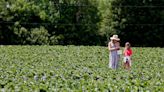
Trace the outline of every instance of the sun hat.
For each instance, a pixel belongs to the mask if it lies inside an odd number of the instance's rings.
[[[114,35],[109,39],[114,40],[120,41],[120,38],[119,40],[118,35]]]

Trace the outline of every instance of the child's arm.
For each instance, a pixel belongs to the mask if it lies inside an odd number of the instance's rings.
[[[123,55],[126,56],[126,48],[124,48]]]
[[[132,49],[131,48],[131,57],[133,53]]]
[[[118,46],[120,49],[120,42],[118,42]]]
[[[132,56],[133,52],[132,53],[132,49],[130,49],[130,56]]]
[[[130,58],[132,62],[132,56],[133,52],[131,48],[130,53]]]

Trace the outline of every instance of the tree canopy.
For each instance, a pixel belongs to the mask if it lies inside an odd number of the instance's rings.
[[[164,33],[164,1],[162,0],[0,0],[0,44],[5,44],[28,45],[53,45],[57,44],[62,45],[106,45],[109,40],[109,37],[114,34],[118,34],[121,39],[122,46],[126,41],[130,42],[135,46],[164,46],[164,38],[162,37]]]

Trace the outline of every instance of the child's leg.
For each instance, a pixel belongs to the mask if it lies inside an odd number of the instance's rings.
[[[131,66],[132,61],[130,59],[129,64],[130,62],[130,68]]]
[[[124,68],[128,70],[129,68],[129,62],[128,61],[124,63]]]
[[[126,57],[124,57],[123,60],[123,66],[125,70],[127,68],[126,61]]]
[[[129,63],[127,61],[126,65],[126,69],[130,68],[129,67]]]
[[[126,69],[126,63],[124,61],[123,64],[124,69]]]
[[[127,64],[127,69],[130,70],[130,61],[128,61]]]

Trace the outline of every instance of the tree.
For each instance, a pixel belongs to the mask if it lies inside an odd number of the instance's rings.
[[[116,34],[116,30],[112,27],[117,23],[115,21],[111,21],[113,20],[112,17],[112,11],[111,13],[112,9],[111,11],[112,7],[111,2],[110,0],[102,0],[104,1],[99,0],[98,3],[99,3],[99,7],[98,7],[101,20],[99,23],[99,33],[103,39],[104,42],[105,40],[104,45],[108,45],[107,44],[110,39],[109,40],[110,36],[112,36],[114,34]]]
[[[3,2],[1,2],[0,9],[1,15],[0,13],[0,18],[2,26],[0,27],[1,33],[1,41],[6,42],[2,44],[30,44],[28,43],[39,44],[36,42],[31,42],[27,41],[27,38],[33,33],[32,30],[37,28],[44,27],[44,29],[48,31],[49,37],[48,35],[49,40],[47,44],[64,44],[62,45],[71,44],[80,45],[84,44],[89,45],[93,45],[100,44],[97,24],[99,21],[99,16],[97,15],[98,11],[97,8],[91,0],[60,0],[13,0],[7,1],[3,0]],[[25,31],[26,29],[26,33],[22,34],[22,31]],[[23,37],[20,35],[24,35]],[[7,6],[2,6],[5,5]],[[34,40],[29,40],[32,41]],[[45,43],[44,41],[43,44]]]
[[[98,33],[98,29],[97,24],[99,21],[98,10],[96,6],[93,4],[95,3],[90,1],[92,0],[68,0],[70,1],[65,0],[61,0],[60,2],[59,0],[59,5],[60,19],[58,22],[58,31],[55,32],[59,35],[61,35],[62,34],[64,38],[60,42],[60,44],[67,44],[84,45],[93,45],[100,44]]]
[[[9,1],[5,1],[1,2],[0,6],[0,10],[1,14],[0,13],[1,26],[0,28],[2,37],[1,38],[1,42],[3,42],[3,44],[28,44],[26,40],[30,35],[27,33],[33,33],[31,32],[33,28],[39,28],[42,26],[44,26],[45,30],[48,30],[48,35],[49,33],[52,34],[47,37],[53,37],[54,39],[55,35],[56,34],[53,34],[52,35],[54,26],[53,25],[59,17],[58,13],[52,1],[44,0],[39,0],[39,3],[38,0],[15,0],[11,0]],[[20,36],[21,34],[22,36],[22,28],[26,30],[27,31],[24,35],[24,37]],[[32,44],[36,44],[38,43],[34,43]],[[5,7],[3,6],[6,5]],[[56,44],[58,43],[53,43]],[[49,44],[48,42],[47,44]]]
[[[162,0],[114,0],[112,3],[113,9],[112,7],[112,11],[113,17],[112,18],[114,22],[118,22],[118,25],[115,25],[113,28],[119,31],[116,32],[120,35],[123,42],[129,41],[136,46],[161,46],[164,44],[163,41],[164,41],[163,36],[162,38],[164,32],[162,30],[164,29],[163,27],[164,21],[162,20],[164,16],[162,16],[162,12],[164,11],[164,6],[163,8],[164,1]]]

